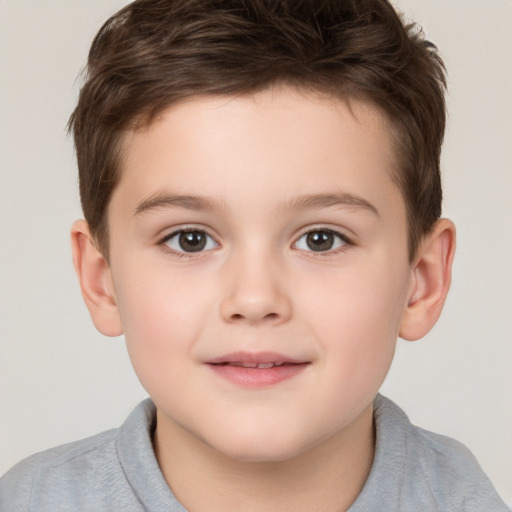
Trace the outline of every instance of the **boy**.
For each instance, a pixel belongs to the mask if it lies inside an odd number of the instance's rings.
[[[72,231],[75,266],[94,325],[107,336],[124,334],[135,371],[153,400],[141,404],[119,430],[35,456],[9,472],[0,485],[0,510],[507,510],[470,454],[456,442],[413,428],[398,407],[376,394],[391,364],[396,338],[418,339],[435,324],[448,291],[455,240],[454,226],[440,215],[439,153],[444,130],[443,66],[433,48],[418,35],[407,31],[387,2],[309,2],[177,0],[136,1],[103,26],[91,49],[88,78],[71,122],[76,144],[85,221],[76,222]]]

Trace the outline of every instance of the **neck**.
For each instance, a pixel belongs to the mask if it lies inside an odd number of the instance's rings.
[[[271,511],[276,512],[293,510],[297,511],[324,510],[340,512],[347,510],[359,494],[370,471],[374,453],[374,432],[372,415],[373,411],[371,405],[348,427],[306,451],[290,459],[276,462],[250,462],[233,459],[217,451],[174,424],[169,424],[158,410],[154,444],[155,452],[164,477],[175,495],[187,510],[217,512],[229,510],[243,510],[247,512]]]

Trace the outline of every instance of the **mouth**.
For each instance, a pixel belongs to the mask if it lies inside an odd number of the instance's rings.
[[[239,352],[218,357],[207,361],[206,364],[219,376],[233,383],[241,386],[254,388],[271,386],[298,375],[303,372],[310,363],[309,361],[303,361],[288,357],[281,354],[267,352],[263,353],[251,353]]]
[[[215,363],[212,364],[227,365],[236,366],[245,368],[249,368],[266,369],[285,365],[294,364],[296,363],[274,362],[257,363],[255,362],[247,362],[235,362]]]

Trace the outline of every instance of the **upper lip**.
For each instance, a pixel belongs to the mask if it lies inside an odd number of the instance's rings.
[[[272,363],[276,365],[283,364],[303,364],[309,361],[300,360],[281,354],[274,352],[259,352],[255,353],[249,352],[234,352],[210,359],[206,360],[206,364],[226,364],[251,365],[268,364]]]

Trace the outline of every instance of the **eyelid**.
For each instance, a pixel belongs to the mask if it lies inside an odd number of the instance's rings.
[[[221,247],[215,236],[210,233],[208,229],[203,226],[191,225],[182,225],[174,228],[169,232],[157,240],[157,245],[161,247],[164,251],[179,257],[196,257],[213,249],[211,248],[193,252],[189,252],[175,249],[166,244],[167,242],[182,233],[193,232],[199,232],[203,233],[215,243],[215,248]]]
[[[309,226],[305,229],[296,237],[295,241],[292,245],[293,249],[301,239],[311,233],[320,232],[327,232],[332,234],[343,242],[340,246],[323,251],[316,251],[304,249],[297,249],[305,252],[314,257],[324,257],[338,253],[347,249],[347,247],[354,245],[353,239],[338,229],[333,228],[323,225],[319,225],[317,226]]]
[[[217,240],[217,236],[212,234],[210,229],[204,226],[200,226],[191,224],[186,225],[178,226],[173,228],[163,236],[159,237],[156,243],[159,246],[166,252],[171,253],[178,257],[196,257],[200,256],[206,252],[213,250],[213,248],[205,249],[195,252],[190,252],[173,249],[165,243],[181,233],[195,231],[202,232],[215,243],[215,249],[221,246]],[[341,245],[333,249],[322,251],[299,249],[298,250],[305,252],[314,257],[326,257],[345,250],[350,246],[355,245],[352,236],[348,236],[344,231],[324,224],[320,224],[316,226],[309,225],[307,228],[302,229],[299,235],[295,237],[292,248],[296,248],[298,241],[303,237],[311,233],[323,231],[332,234],[343,242]]]

